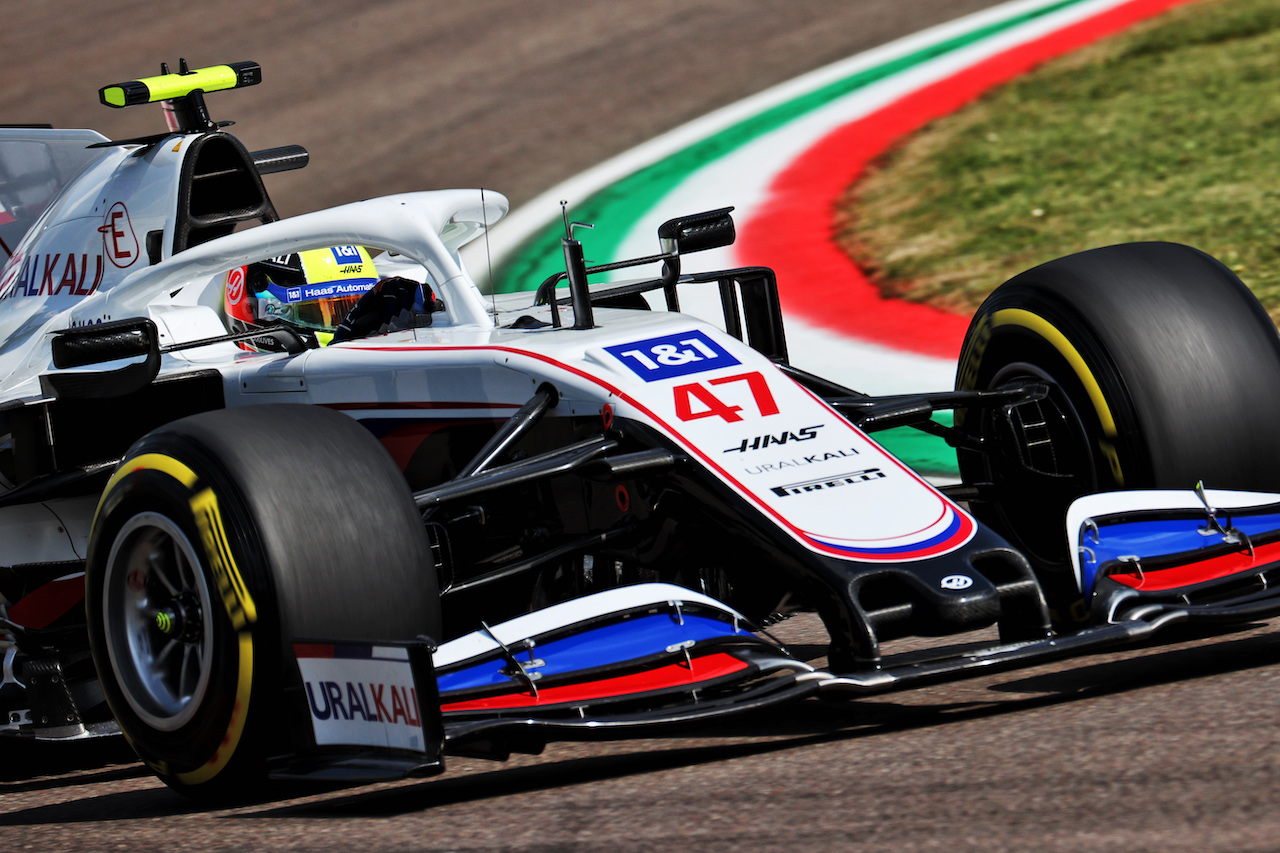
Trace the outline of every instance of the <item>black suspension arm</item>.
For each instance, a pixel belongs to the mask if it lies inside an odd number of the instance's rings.
[[[526,403],[511,417],[503,425],[467,465],[458,474],[457,479],[469,477],[482,471],[538,423],[546,412],[558,403],[558,393],[554,387],[548,383],[544,383]]]

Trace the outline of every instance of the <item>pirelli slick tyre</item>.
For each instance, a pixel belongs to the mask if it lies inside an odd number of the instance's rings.
[[[979,308],[966,334],[955,383],[960,390],[989,389],[1029,382],[1045,382],[1050,390],[1045,400],[1016,407],[956,413],[958,426],[987,445],[986,450],[960,450],[961,475],[968,484],[993,484],[992,499],[973,503],[974,512],[1028,555],[1058,608],[1074,606],[1077,621],[1084,616],[1079,601],[1064,601],[1075,589],[1068,567],[1064,517],[1069,501],[1084,493],[1124,488],[1191,488],[1200,480],[1214,488],[1278,490],[1280,479],[1280,335],[1260,304],[1229,268],[1196,249],[1171,243],[1138,243],[1106,247],[1058,259],[1022,273],[999,287]]]
[[[299,681],[287,644],[294,638],[410,640],[420,635],[439,636],[439,600],[428,541],[404,479],[384,449],[360,425],[345,416],[307,405],[273,405],[216,411],[179,420],[152,432],[131,448],[105,489],[92,527],[86,571],[86,608],[92,650],[109,706],[133,749],[164,782],[187,795],[211,801],[258,796],[266,779],[266,758],[289,750],[291,728],[307,724],[289,713],[284,693]]]

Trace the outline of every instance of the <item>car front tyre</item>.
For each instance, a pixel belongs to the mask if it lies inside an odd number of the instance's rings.
[[[147,435],[130,450],[105,488],[93,523],[86,569],[86,605],[91,647],[109,706],[130,744],[155,774],[174,789],[206,801],[252,798],[265,790],[268,757],[289,751],[291,726],[306,725],[284,693],[299,678],[287,645],[298,637],[344,640],[410,640],[422,635],[439,637],[439,601],[429,544],[403,477],[380,445],[357,423],[341,414],[305,405],[270,405],[210,412],[176,421]]]

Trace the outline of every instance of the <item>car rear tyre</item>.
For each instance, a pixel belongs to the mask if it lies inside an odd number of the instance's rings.
[[[404,478],[384,450],[359,424],[343,415],[310,406],[272,405],[210,412],[176,421],[147,435],[130,450],[105,489],[92,529],[86,571],[86,604],[91,646],[108,702],[130,744],[161,779],[178,791],[209,801],[257,796],[266,780],[266,757],[289,751],[291,727],[302,725],[284,695],[299,679],[286,645],[296,638],[347,640],[411,640],[420,635],[439,637],[439,600],[428,541]]]
[[[956,413],[961,430],[989,445],[987,451],[960,450],[959,461],[964,482],[993,484],[992,499],[973,503],[974,513],[1026,554],[1040,574],[1060,625],[1086,619],[1069,567],[1064,521],[1067,505],[1081,494],[1124,488],[1192,488],[1200,479],[1211,488],[1280,490],[1280,337],[1261,304],[1230,270],[1203,252],[1172,243],[1139,243],[1106,247],[1058,259],[1022,273],[999,287],[979,308],[965,336],[955,384],[959,390],[989,389],[1029,382],[1047,383],[1048,398],[1007,412],[993,409]]]

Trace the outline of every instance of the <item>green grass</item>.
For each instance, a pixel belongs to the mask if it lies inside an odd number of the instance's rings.
[[[1280,5],[1274,0],[1200,0],[1104,42],[1048,64],[953,115],[930,125],[887,155],[849,191],[840,228],[841,245],[878,280],[886,293],[969,313],[998,283],[1031,266],[1082,249],[1134,240],[1171,240],[1202,248],[1233,268],[1280,320]]]

